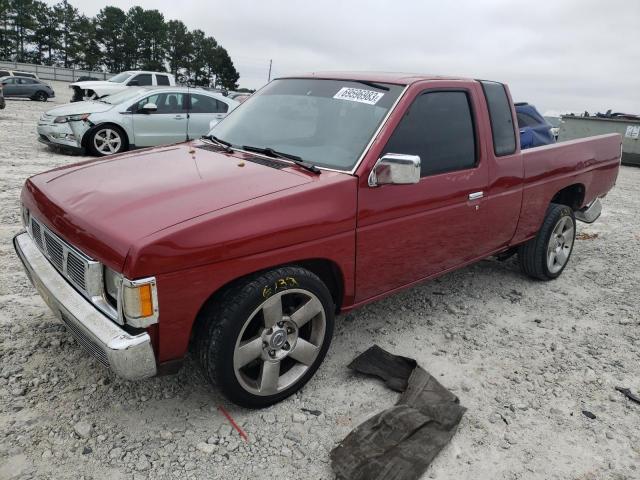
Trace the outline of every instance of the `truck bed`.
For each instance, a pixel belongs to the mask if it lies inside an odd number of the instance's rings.
[[[621,152],[621,136],[617,134],[607,134],[598,136],[547,145],[522,151],[524,173],[523,198],[519,225],[513,243],[519,243],[535,235],[544,217],[546,210],[554,195],[562,189],[575,185],[580,188],[584,193],[580,208],[605,195],[613,186],[617,178]]]

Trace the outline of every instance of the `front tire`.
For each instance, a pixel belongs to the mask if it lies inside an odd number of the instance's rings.
[[[107,125],[103,126],[99,126],[89,133],[87,144],[91,153],[97,156],[103,156],[116,154],[125,151],[127,147],[126,142],[126,137],[122,129],[113,125]]]
[[[197,354],[202,367],[209,378],[230,401],[248,408],[262,408],[283,400],[304,386],[313,376],[325,357],[333,334],[335,305],[326,285],[312,272],[298,267],[284,267],[249,278],[229,288],[203,309],[196,341]]]
[[[570,258],[575,240],[576,224],[573,210],[569,206],[551,203],[548,209],[543,223],[535,238],[520,246],[518,252],[519,261],[522,271],[533,278],[547,281],[557,278],[563,271],[567,265]]]

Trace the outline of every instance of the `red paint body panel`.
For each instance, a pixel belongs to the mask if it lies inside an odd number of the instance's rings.
[[[278,191],[298,186],[310,181],[312,176],[291,169],[277,170],[246,162],[244,167],[238,167],[239,159],[224,154],[193,148],[188,143],[136,154],[132,153],[60,168],[31,178],[27,183],[27,190],[32,193],[33,202],[23,198],[28,207],[41,214],[50,226],[74,245],[82,245],[87,253],[121,270],[128,251],[138,241],[158,231],[190,219]],[[100,238],[92,238],[93,232],[100,232]]]
[[[194,142],[96,160],[57,169],[28,179],[22,194],[23,204],[58,234],[82,250],[132,279],[156,275],[160,310],[159,323],[149,329],[159,363],[181,358],[186,352],[194,320],[207,299],[226,284],[242,276],[281,265],[319,259],[331,262],[339,273],[343,294],[341,309],[348,310],[422,281],[445,273],[522,242],[536,234],[552,196],[567,186],[578,184],[585,188],[584,205],[608,192],[616,180],[620,157],[620,135],[608,135],[537,148],[498,158],[494,154],[486,102],[479,83],[474,80],[399,74],[313,73],[308,77],[361,80],[394,83],[408,86],[378,133],[353,174],[327,171],[317,175],[294,166],[277,169],[251,162],[252,156],[238,152],[231,154],[202,149]],[[467,90],[474,111],[478,158],[475,168],[425,177],[415,185],[369,187],[366,179],[392,133],[417,94],[430,89]],[[483,191],[482,199],[469,201],[468,194]]]
[[[585,139],[574,140],[523,151],[525,178],[521,217],[513,243],[519,243],[535,235],[543,220],[548,204],[556,193],[567,186],[577,184],[585,186],[585,195],[583,206],[604,195],[614,186],[619,170],[621,137],[617,134],[609,134]]]

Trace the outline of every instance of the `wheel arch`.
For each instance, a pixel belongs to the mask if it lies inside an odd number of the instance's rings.
[[[583,205],[584,202],[586,189],[584,185],[580,183],[576,183],[565,187],[556,193],[549,202],[568,206],[575,211],[580,209]]]
[[[332,260],[324,258],[311,258],[309,259],[299,260],[275,265],[255,271],[249,272],[226,283],[215,289],[206,299],[200,307],[191,327],[190,338],[190,343],[192,342],[202,323],[207,318],[203,314],[209,305],[221,297],[225,291],[241,282],[248,281],[252,278],[273,270],[284,267],[292,267],[292,266],[304,268],[318,276],[328,288],[335,305],[335,314],[339,313],[344,296],[344,274],[338,264]]]
[[[81,142],[81,146],[85,148],[85,149],[89,147],[89,139],[93,134],[97,130],[106,126],[110,126],[118,128],[124,135],[126,146],[125,150],[129,149],[131,145],[129,135],[126,129],[122,126],[114,122],[103,122],[94,125],[84,133]]]

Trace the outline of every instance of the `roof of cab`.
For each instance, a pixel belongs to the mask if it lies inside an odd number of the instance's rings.
[[[410,73],[392,72],[377,72],[355,71],[322,71],[318,72],[312,72],[295,75],[289,75],[279,78],[316,78],[325,79],[348,80],[365,81],[405,85],[411,84],[419,81],[434,80],[447,80],[470,81],[475,81],[474,79],[459,77]]]

